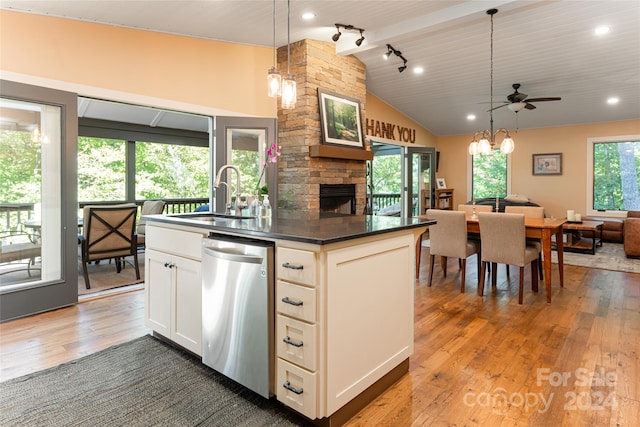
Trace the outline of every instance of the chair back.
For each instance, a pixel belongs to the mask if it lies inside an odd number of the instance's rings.
[[[164,208],[165,202],[161,200],[145,200],[142,206],[140,216],[148,215],[161,214]],[[138,235],[145,235],[146,221],[144,218],[140,218],[136,230]]]
[[[544,207],[528,206],[505,206],[505,213],[517,213],[524,214],[528,218],[544,218]]]
[[[427,209],[426,216],[430,219],[436,220],[437,224],[429,226],[429,240],[430,254],[448,257],[462,258],[466,258],[467,238],[466,216],[464,212],[458,211],[431,209]]]
[[[482,261],[511,265],[525,266],[526,262],[525,254],[526,242],[526,231],[524,218],[524,214],[500,213],[479,213],[478,216],[482,249],[481,256]]]
[[[473,213],[473,205],[463,204],[459,204],[457,210],[465,212],[467,216],[471,216]],[[493,207],[488,205],[475,205],[475,210],[476,214],[480,212],[491,212],[493,211]]]
[[[135,234],[135,227],[137,208],[136,204],[125,204],[121,205],[101,206],[85,206],[83,210],[83,258],[89,261],[117,257],[122,257],[135,254],[137,249]]]

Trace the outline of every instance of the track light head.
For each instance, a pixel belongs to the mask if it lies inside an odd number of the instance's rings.
[[[363,35],[363,30],[360,30],[360,38],[356,40],[355,44],[357,45],[355,46],[361,46],[361,45],[365,38]]]
[[[339,39],[342,33],[340,31],[339,27],[336,26],[337,30],[337,33],[332,36],[332,40],[335,42],[337,42]]]
[[[399,67],[398,70],[401,74],[407,67],[406,65],[403,65]]]

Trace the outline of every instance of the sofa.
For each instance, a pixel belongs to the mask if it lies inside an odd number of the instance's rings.
[[[630,258],[640,257],[640,211],[628,211],[626,218],[596,217],[583,217],[586,220],[603,221],[603,242],[623,243],[625,255]]]
[[[629,211],[624,225],[624,247],[625,255],[629,258],[640,258],[640,211]]]

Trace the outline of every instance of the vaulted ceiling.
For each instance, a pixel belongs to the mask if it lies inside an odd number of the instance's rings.
[[[437,135],[466,134],[488,126],[490,101],[490,18],[485,12],[492,7],[500,10],[494,17],[493,107],[500,105],[513,90],[512,84],[521,83],[520,91],[532,97],[562,97],[561,101],[535,103],[536,109],[514,112],[507,108],[494,110],[495,127],[533,128],[640,118],[640,1],[594,1],[451,0],[447,1],[403,0],[368,1],[362,0],[290,0],[291,42],[307,38],[331,42],[336,22],[364,29],[364,41],[359,47],[353,42],[360,37],[359,31],[344,31],[336,45],[337,53],[356,55],[367,66],[367,90]],[[2,0],[1,8],[120,26],[251,45],[273,46],[273,2],[269,0],[147,1],[50,1]],[[287,1],[276,0],[276,46],[287,45]],[[394,55],[386,62],[382,57],[389,43],[407,59],[407,69],[400,74],[401,59]],[[595,29],[603,25],[610,27],[608,34],[596,35]],[[314,19],[302,20],[303,12],[314,12]],[[612,97],[618,97],[618,104],[606,103]],[[414,67],[423,67],[423,74],[414,73]],[[477,116],[475,121],[467,120],[469,113]]]

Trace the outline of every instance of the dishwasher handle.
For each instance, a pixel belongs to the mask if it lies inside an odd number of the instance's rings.
[[[203,251],[204,253],[217,258],[233,262],[249,263],[254,264],[262,264],[263,260],[263,257],[254,255],[244,254],[239,253],[235,251],[224,250],[226,248],[213,248],[204,246]]]

